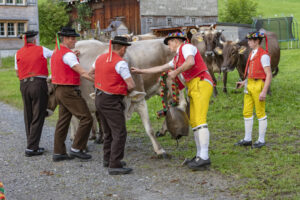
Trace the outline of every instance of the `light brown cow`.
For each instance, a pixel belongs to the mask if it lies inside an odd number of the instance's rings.
[[[155,136],[150,122],[146,100],[154,95],[159,94],[159,85],[158,80],[161,74],[144,75],[134,74],[133,78],[136,84],[135,95],[125,97],[124,100],[126,106],[125,113],[126,119],[130,118],[133,112],[137,111],[140,116],[146,132],[151,141],[156,154],[166,156],[166,152],[159,144]],[[174,55],[169,50],[167,46],[163,44],[163,40],[146,40],[142,41],[133,42],[132,46],[128,47],[124,58],[130,64],[128,65],[142,68],[147,68],[164,64],[170,61]],[[93,40],[89,40],[87,41],[80,41],[76,43],[75,49],[80,51],[79,59],[82,66],[88,71],[98,56],[106,52],[108,48],[108,44]],[[94,100],[90,99],[90,94],[94,92],[93,83],[81,78],[81,83],[80,87],[83,97],[87,102],[89,108],[92,113],[96,112]],[[180,98],[180,103],[179,108],[185,111],[186,103],[182,92]],[[72,124],[76,124],[76,120],[72,120]]]

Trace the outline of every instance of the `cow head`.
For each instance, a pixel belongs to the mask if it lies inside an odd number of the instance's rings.
[[[222,49],[218,47],[213,50],[219,55],[223,55],[223,63],[221,67],[221,69],[224,73],[225,72],[233,71],[237,65],[240,58],[240,56],[244,55],[247,50],[247,46],[242,45],[242,44],[237,41],[238,42],[229,41],[227,41],[221,44],[223,44],[223,49]]]
[[[206,60],[207,62],[212,61],[216,55],[214,51],[215,48],[218,47],[222,48],[222,42],[226,41],[225,40],[225,38],[222,34],[223,30],[217,30],[216,31],[215,26],[212,25],[212,26],[203,30],[200,29],[200,31],[196,31],[196,29],[192,29],[190,32],[193,34],[192,41],[191,39],[192,43],[193,44],[197,47],[201,54]]]

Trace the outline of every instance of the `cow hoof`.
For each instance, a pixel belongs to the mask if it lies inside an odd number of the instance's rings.
[[[171,159],[172,157],[170,154],[165,153],[157,155],[158,159]]]
[[[162,137],[166,135],[160,132],[158,130],[155,135],[157,137]]]
[[[95,139],[94,142],[96,144],[103,144],[103,142],[104,142],[102,138],[99,137]]]

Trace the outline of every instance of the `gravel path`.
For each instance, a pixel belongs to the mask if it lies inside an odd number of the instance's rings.
[[[90,141],[89,146],[93,157],[92,161],[87,162],[83,162],[77,159],[70,161],[56,163],[52,162],[53,140],[54,127],[47,122],[44,127],[40,145],[48,150],[44,155],[36,157],[25,157],[24,153],[26,141],[24,132],[23,113],[15,108],[0,102],[0,179],[4,184],[7,200],[77,200],[81,199],[85,200],[98,199],[154,200],[212,199],[240,199],[236,196],[231,196],[229,189],[234,183],[221,175],[216,171],[212,169],[208,171],[192,172],[185,167],[180,166],[181,161],[176,159],[166,160],[153,159],[153,153],[150,141],[142,138],[129,136],[126,145],[125,160],[134,170],[133,174],[121,176],[109,176],[106,169],[102,167],[102,145],[95,144]],[[67,147],[70,148],[70,141],[67,139]]]

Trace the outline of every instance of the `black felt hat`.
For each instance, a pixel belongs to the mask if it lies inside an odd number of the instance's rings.
[[[58,32],[58,35],[62,36],[73,37],[80,37],[80,34],[76,33],[75,29],[74,29],[70,27],[62,27],[60,32]]]
[[[26,38],[30,38],[36,36],[38,33],[38,31],[30,30],[20,35],[19,36],[20,39],[22,39],[25,34],[26,36]]]
[[[127,37],[119,36],[115,36],[113,40],[111,41],[113,45],[114,44],[118,44],[126,46],[130,46],[132,45],[128,42],[128,38]]]

